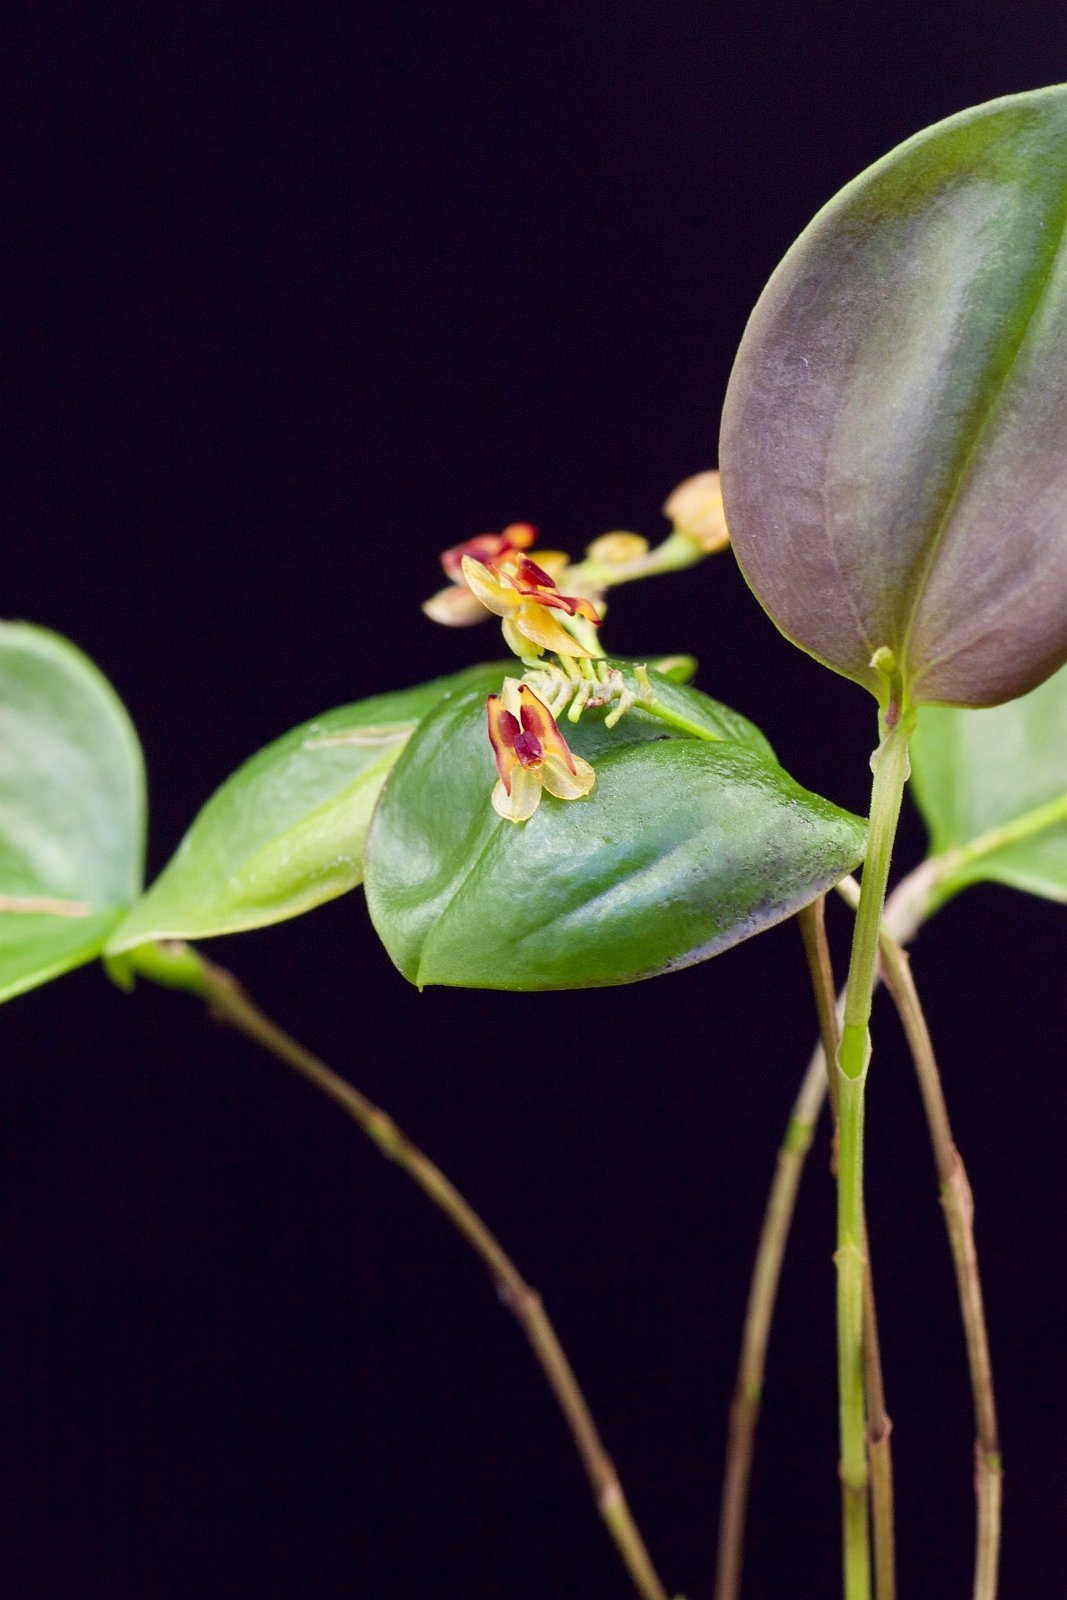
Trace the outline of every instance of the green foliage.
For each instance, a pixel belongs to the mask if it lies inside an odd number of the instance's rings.
[[[500,663],[482,665],[402,691],[378,696],[327,713],[293,729],[246,761],[202,808],[166,868],[107,943],[112,954],[161,938],[200,938],[255,928],[296,916],[361,884],[364,841],[374,805],[387,775],[419,720],[444,696],[475,685],[483,697],[499,685],[506,667]]]
[[[1066,667],[1028,695],[997,708],[981,710],[923,709],[912,743],[914,792],[931,834],[931,851],[939,858],[936,897],[939,902],[971,883],[990,879],[1058,900],[1067,900],[1067,671]]]
[[[1033,688],[1067,659],[1067,281],[1067,86],[1010,97],[966,112],[915,136],[852,182],[819,214],[778,267],[750,320],[732,375],[724,416],[720,458],[728,519],[737,556],[755,593],[782,631],[811,654],[885,698],[885,684],[870,658],[884,646],[894,655],[905,697],[912,702],[991,706]]]
[[[497,816],[489,801],[495,774],[480,695],[454,695],[423,721],[395,768],[377,809],[366,848],[366,889],[371,916],[392,958],[412,982],[529,990],[586,987],[629,982],[708,957],[792,914],[852,869],[864,851],[864,823],[798,787],[776,763],[758,729],[699,693],[653,677],[657,692],[673,711],[708,729],[712,741],[675,733],[642,709],[633,709],[615,729],[605,728],[603,713],[588,711],[578,725],[561,724],[573,749],[596,767],[596,787],[587,799],[564,802],[546,796],[530,821],[518,826]]]
[[[0,999],[6,999],[98,956],[108,935],[138,894],[142,879],[145,821],[145,784],[140,746],[123,706],[100,672],[71,643],[44,629],[19,622],[0,624]]]

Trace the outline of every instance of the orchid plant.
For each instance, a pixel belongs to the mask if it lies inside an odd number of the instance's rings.
[[[1067,90],[1057,87],[985,104],[919,134],[854,181],[817,216],[774,274],[745,331],[727,396],[718,471],[697,472],[667,498],[668,536],[657,545],[619,529],[595,538],[580,561],[537,547],[534,527],[519,522],[450,547],[441,557],[447,583],[423,608],[448,627],[499,618],[509,658],[325,712],[247,760],[203,807],[159,879],[142,890],[146,797],[138,738],[116,693],[71,643],[29,623],[0,624],[0,997],[7,999],[97,958],[121,987],[143,978],[193,993],[326,1093],[442,1208],[480,1256],[524,1330],[572,1430],[603,1518],[643,1600],[667,1599],[572,1370],[540,1302],[479,1216],[388,1116],[274,1024],[193,942],[293,918],[363,884],[371,919],[396,967],[413,983],[534,991],[634,983],[707,958],[794,916],[808,949],[820,1036],[783,1141],[752,1284],[730,1432],[716,1583],[717,1600],[738,1600],[747,1489],[776,1284],[805,1155],[825,1096],[833,1110],[839,1203],[836,1253],[844,1592],[847,1600],[894,1598],[892,1471],[863,1197],[864,1088],[871,1066],[871,993],[883,978],[903,1018],[926,1110],[956,1272],[978,1433],[975,1600],[996,1596],[1001,1506],[1000,1449],[970,1195],[904,944],[950,896],[987,879],[1062,901],[1067,895]],[[613,587],[689,567],[730,546],[759,602],[788,639],[874,696],[877,722],[870,815],[862,820],[794,782],[754,723],[693,686],[691,656],[629,661],[605,653],[602,630]],[[909,774],[930,833],[929,855],[886,898],[897,822]],[[837,999],[822,919],[823,897],[836,888],[856,911],[847,983]]]

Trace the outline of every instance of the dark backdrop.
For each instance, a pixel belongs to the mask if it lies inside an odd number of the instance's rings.
[[[442,546],[520,517],[574,552],[606,527],[659,531],[662,495],[682,476],[714,463],[718,410],[744,319],[769,271],[806,219],[845,180],[910,132],[972,102],[1064,77],[1067,20],[1060,6],[981,4],[386,4],[46,6],[6,15],[6,302],[2,610],[67,632],[104,667],[131,709],[148,753],[155,872],[211,789],[257,746],[322,709],[497,653],[493,633],[438,631],[418,613]],[[411,1185],[314,1093],[178,997],[143,987],[126,999],[91,968],[4,1009],[0,1133],[0,1591],[14,1600],[521,1600],[628,1595],[566,1436],[522,1340],[472,1259]],[[294,923],[213,947],[277,1016],[396,1114],[480,1206],[553,1310],[667,1582],[706,1600],[734,1352],[765,1183],[813,1032],[798,939],[788,926],[700,968],[632,989],[554,998],[412,991],[377,946],[358,893]],[[936,919],[916,955],[977,1200],[1007,1452],[1004,1600],[1061,1594],[1065,1561],[1063,909],[997,890],[974,890]],[[969,1398],[948,1257],[916,1095],[893,1018],[880,1004],[870,1112],[871,1221],[898,1471],[902,1593],[911,1598],[968,1593],[972,1525]],[[787,1600],[833,1595],[837,1582],[831,1194],[823,1143],[814,1155],[785,1276],[754,1494],[748,1594]],[[759,720],[802,782],[863,810],[874,725],[867,696],[793,652],[766,621],[727,558],[614,599],[611,638],[620,651],[695,650],[705,687]],[[910,819],[900,864],[918,860],[922,834]]]

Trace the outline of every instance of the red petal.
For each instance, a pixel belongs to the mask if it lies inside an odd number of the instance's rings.
[[[523,684],[520,688],[521,720],[523,729],[536,738],[544,749],[553,751],[565,761],[572,772],[576,770],[573,756],[551,713],[527,685]]]
[[[524,592],[535,593],[545,588],[555,591],[556,585],[552,577],[527,556],[520,556],[513,566],[513,570],[509,573],[518,587]]]
[[[487,700],[487,713],[488,731],[498,773],[507,793],[511,792],[511,774],[520,762],[515,749],[515,743],[521,731],[519,722],[514,715],[505,708],[498,695],[490,695]]]
[[[512,551],[519,551],[531,545],[536,540],[536,530],[531,524],[515,523],[506,526],[500,534],[485,533],[441,552],[440,560],[447,575],[455,582],[462,582],[462,559],[466,554],[485,565],[490,566]]]

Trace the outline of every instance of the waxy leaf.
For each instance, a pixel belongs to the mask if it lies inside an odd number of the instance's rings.
[[[883,647],[893,652],[906,702],[993,705],[1033,688],[1067,658],[1067,87],[1057,87],[984,104],[920,133],[857,178],[821,211],[780,264],[751,317],[731,378],[723,420],[720,463],[732,543],[748,582],[779,628],[812,655],[884,697],[884,682],[870,660]]]
[[[0,1000],[21,992],[97,957],[109,933],[139,893],[142,877],[145,822],[145,789],[142,757],[136,735],[120,700],[93,664],[64,638],[30,624],[4,623],[0,625]]]
[[[920,714],[911,747],[914,792],[931,834],[935,904],[970,883],[990,879],[1054,899],[1067,901],[1067,671],[1065,667],[1030,694],[997,708],[978,710],[926,708]]]
[[[361,884],[363,872],[363,848],[370,817],[384,780],[420,719],[445,696],[474,684],[483,696],[501,684],[505,663],[482,665],[402,691],[377,696],[329,712],[295,728],[250,758],[224,783],[198,814],[168,865],[107,943],[111,955],[158,938],[201,938],[264,926],[296,916]]]
[[[518,825],[498,816],[489,801],[495,775],[482,699],[474,693],[455,697],[432,712],[413,737],[383,791],[367,843],[365,887],[371,916],[393,960],[412,982],[521,990],[555,989],[621,984],[695,962],[786,918],[852,869],[864,852],[863,822],[800,788],[774,761],[757,729],[698,693],[653,678],[658,693],[671,693],[676,712],[714,732],[730,726],[739,737],[705,740],[673,732],[642,709],[633,710],[613,729],[605,728],[603,712],[587,711],[578,725],[559,724],[573,750],[595,766],[596,784],[588,798],[566,801],[545,796],[530,821]]]

